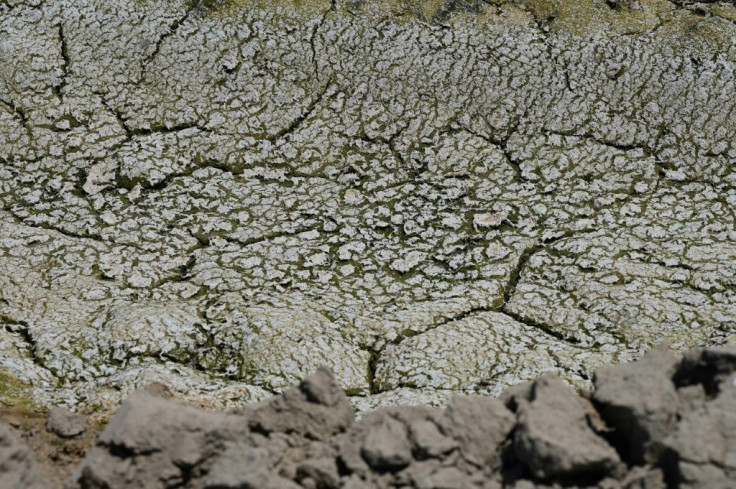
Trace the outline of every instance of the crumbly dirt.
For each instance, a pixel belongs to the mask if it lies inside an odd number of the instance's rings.
[[[30,450],[37,464],[38,469],[49,482],[50,487],[62,487],[65,481],[69,479],[88,451],[94,445],[97,438],[104,427],[104,423],[89,423],[86,431],[77,437],[69,439],[62,438],[46,430],[46,415],[42,412],[38,412],[16,407],[0,407],[0,422],[10,426],[15,434],[20,437]]]
[[[324,367],[281,395],[226,413],[201,410],[158,395],[161,389],[136,392],[120,407],[90,449],[99,426],[75,441],[63,442],[42,431],[43,417],[17,412],[7,415],[16,426],[10,433],[0,419],[0,487],[33,489],[49,487],[128,489],[240,489],[244,488],[315,489],[372,488],[453,489],[546,489],[564,487],[584,489],[726,489],[736,485],[736,344],[725,347],[690,351],[680,358],[664,347],[653,350],[636,362],[602,368],[596,373],[593,390],[579,395],[553,373],[507,390],[499,399],[480,396],[455,396],[442,410],[419,405],[377,409],[356,420],[354,408],[330,371]]]

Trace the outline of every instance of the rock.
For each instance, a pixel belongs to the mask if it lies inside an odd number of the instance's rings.
[[[535,382],[532,387],[532,401],[527,405],[521,406],[514,438],[516,455],[530,470],[534,476],[542,479],[584,477],[599,478],[616,473],[620,465],[618,454],[605,440],[597,436],[587,424],[584,409],[579,398],[561,380],[551,375],[546,375]]]
[[[284,448],[279,448],[279,445],[273,445],[271,449],[277,461],[277,472],[282,476],[305,484],[304,480],[309,479],[313,482],[322,480],[326,481],[334,476],[339,479],[337,464],[338,451],[332,439],[324,442],[309,440],[297,435],[271,434],[265,439],[270,441],[279,440],[279,444],[284,444]]]
[[[409,435],[415,450],[414,450],[418,459],[432,458],[436,458],[448,453],[458,447],[458,443],[453,439],[443,434],[439,429],[436,422],[425,419],[418,419],[409,423]]]
[[[344,480],[342,488],[345,489],[371,489],[371,487],[363,480],[356,476],[350,476]]]
[[[533,382],[523,382],[509,387],[502,392],[500,399],[507,408],[516,413],[521,406],[529,403],[532,395]]]
[[[315,440],[324,440],[347,429],[354,421],[353,409],[342,389],[338,386],[332,373],[327,368],[320,368],[311,376],[302,381],[298,386],[291,389],[281,396],[275,397],[247,410],[248,425],[254,431],[265,433],[279,432],[284,433],[294,433]]]
[[[72,438],[81,435],[87,428],[87,422],[85,417],[71,412],[61,407],[56,407],[49,410],[46,426],[46,430],[63,438]]]
[[[50,487],[46,481],[42,479],[28,449],[12,431],[7,426],[0,424],[0,487],[4,489],[41,489]]]
[[[351,427],[349,431],[336,437],[335,442],[338,448],[340,461],[347,471],[355,474],[365,479],[374,471],[364,456],[363,449],[373,450],[370,446],[377,441],[377,432],[382,429],[386,429],[385,425],[389,423],[389,428],[398,432],[401,437],[401,459],[411,459],[415,451],[418,455],[421,450],[409,437],[409,428],[412,424],[427,421],[436,421],[440,413],[434,409],[422,407],[411,407],[405,406],[384,408],[373,411]],[[408,453],[404,444],[404,436],[408,445]],[[372,436],[373,441],[367,442],[368,436]],[[395,423],[402,425],[401,430]]]
[[[295,483],[278,475],[274,469],[274,462],[277,458],[265,448],[237,445],[225,451],[210,469],[203,481],[203,488],[208,489],[295,489],[300,487]]]
[[[218,478],[213,479],[216,482],[208,483],[203,487],[206,489],[302,489],[302,487],[294,482],[269,472],[262,470],[258,470],[244,474],[240,477],[234,479],[232,483],[228,480],[224,481]]]
[[[736,344],[732,344],[717,348],[699,349],[686,352],[674,376],[674,381],[679,386],[684,386],[696,384],[702,384],[710,395],[714,395],[718,390],[718,384],[736,371]]]
[[[85,458],[73,478],[77,487],[85,488],[120,487],[134,487],[156,489],[173,487],[195,477],[202,463],[222,451],[226,442],[235,439],[246,439],[247,433],[243,420],[235,416],[204,412],[177,402],[152,396],[144,392],[138,392],[132,396],[120,407]]]
[[[511,432],[515,421],[512,413],[497,399],[480,397],[455,396],[447,407],[441,421],[442,431],[452,437],[458,443],[461,454],[467,461],[479,467],[490,465],[497,456],[498,449]]]
[[[659,469],[651,469],[643,467],[634,467],[621,483],[624,489],[664,489],[667,487],[665,482],[663,472]]]
[[[478,484],[475,485],[480,489],[501,489],[504,487],[500,481],[495,479],[487,479]]]
[[[262,482],[263,471],[267,474],[272,467],[268,450],[260,447],[248,447],[237,445],[225,450],[219,457],[203,481],[203,487],[208,488],[234,489],[242,486],[249,487],[256,481]]]
[[[416,480],[415,485],[416,489],[469,489],[474,486],[470,477],[454,467],[441,467],[435,471]]]
[[[592,399],[598,411],[606,424],[615,430],[610,434],[614,444],[627,460],[638,463],[656,461],[661,450],[661,442],[674,428],[679,407],[679,399],[674,385],[670,379],[677,365],[677,359],[665,349],[660,348],[650,352],[639,361],[628,364],[603,368],[596,372],[594,380],[595,388]]]
[[[707,402],[704,407],[686,414],[678,424],[675,431],[663,442],[667,449],[665,456],[665,465],[671,472],[671,478],[675,480],[678,488],[687,489],[704,488],[723,489],[736,487],[736,375],[724,382],[723,390],[714,401]]]
[[[300,464],[297,470],[297,480],[303,481],[308,478],[312,480],[317,489],[338,489],[340,486],[340,477],[338,473],[338,469],[334,458],[319,458],[321,459],[308,460]]]
[[[691,385],[688,385],[678,388],[677,391],[679,402],[680,413],[687,413],[703,407],[707,399],[707,395],[704,386],[701,384],[695,384]]]
[[[361,454],[363,458],[370,467],[379,472],[390,471],[396,471],[409,465],[412,460],[411,446],[405,425],[399,421],[387,416],[379,425],[368,432],[361,447]]]

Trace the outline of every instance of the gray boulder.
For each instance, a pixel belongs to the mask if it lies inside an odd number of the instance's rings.
[[[673,434],[663,442],[668,450],[665,457],[665,462],[677,484],[682,489],[698,488],[723,489],[736,487],[736,375],[722,382],[723,391],[713,400],[700,409],[686,414],[678,424]]]
[[[675,383],[679,386],[684,386],[696,384],[702,384],[710,395],[714,395],[718,390],[718,385],[725,379],[736,372],[736,344],[730,344],[723,347],[693,350],[685,353],[674,377]]]
[[[416,479],[415,486],[418,489],[470,489],[477,487],[470,477],[455,467],[440,467]]]
[[[4,425],[0,425],[0,488],[7,489],[39,489],[51,486],[38,474],[38,468],[34,462],[28,449],[24,443],[12,432],[10,428]]]
[[[376,410],[351,427],[349,431],[336,437],[334,442],[338,448],[340,461],[348,472],[353,473],[365,479],[375,472],[395,471],[407,466],[415,458],[421,460],[435,456],[441,456],[454,447],[454,441],[445,437],[439,430],[435,431],[425,423],[437,424],[442,412],[435,409],[422,407],[392,407]]]
[[[441,420],[441,425],[444,432],[458,443],[460,452],[464,459],[475,466],[482,467],[489,465],[497,458],[499,447],[509,436],[514,426],[515,420],[513,415],[498,399],[479,397],[458,396],[453,398],[447,407]]]
[[[301,486],[289,480],[264,470],[252,471],[254,472],[243,473],[241,477],[231,480],[216,479],[217,482],[206,481],[205,489],[301,489]]]
[[[312,485],[317,489],[336,489],[340,487],[340,478],[335,458],[325,457],[321,458],[306,460],[299,465],[297,471],[297,479],[301,482],[303,486]]]
[[[54,407],[49,410],[46,426],[46,430],[63,438],[72,438],[81,435],[87,428],[87,422],[85,417],[71,412],[61,407]]]
[[[368,465],[375,470],[381,472],[398,470],[407,466],[412,462],[412,451],[406,427],[403,423],[390,417],[386,417],[379,425],[368,432],[361,447],[361,455]]]
[[[534,476],[542,479],[583,477],[598,478],[617,473],[620,466],[620,461],[617,453],[604,439],[596,435],[587,423],[585,409],[573,391],[557,377],[548,374],[533,383],[531,403],[520,406],[518,421],[514,439],[516,455],[530,470]]]
[[[679,408],[679,397],[671,378],[677,366],[677,359],[668,350],[660,348],[651,351],[639,361],[628,364],[601,368],[594,377],[595,389],[592,399],[598,411],[608,426],[615,429],[610,438],[627,460],[637,463],[656,461],[661,451],[661,441],[674,429]]]
[[[450,452],[458,447],[458,442],[447,436],[440,431],[436,421],[421,418],[413,420],[409,423],[409,432],[410,438],[414,447],[414,451],[417,459],[437,458]]]
[[[324,440],[349,428],[355,420],[353,408],[342,390],[337,384],[332,373],[327,368],[320,368],[311,376],[302,381],[298,386],[291,389],[282,395],[267,400],[252,408],[247,409],[244,413],[248,419],[248,425],[252,431],[266,434],[276,432],[296,434],[314,440]]]
[[[228,415],[204,412],[177,402],[163,399],[141,392],[132,395],[119,409],[81,464],[73,479],[79,487],[86,489],[130,487],[157,489],[176,487],[205,473],[208,461],[221,452],[228,439],[246,439],[247,433],[243,422],[235,423]]]
[[[230,414],[206,412],[143,392],[136,393],[119,409],[79,468],[74,478],[74,484],[85,489],[125,487],[160,489],[186,486],[212,489],[239,488],[285,488],[298,487],[291,479],[298,475],[298,465],[311,456],[324,457],[326,445],[313,441],[327,439],[344,430],[354,422],[352,408],[329,370],[321,369],[283,395],[237,413]],[[337,473],[303,463],[302,478],[325,480]]]
[[[231,447],[219,456],[202,481],[202,488],[207,489],[295,489],[299,487],[296,483],[280,476],[274,469],[275,454],[267,448],[261,447],[251,447],[243,445],[236,445]]]
[[[521,405],[525,405],[530,401],[532,389],[532,382],[523,382],[506,388],[501,394],[500,399],[506,407],[515,413],[517,412]]]
[[[707,394],[703,385],[701,384],[685,385],[677,389],[677,393],[679,398],[679,405],[681,414],[691,412],[703,407],[707,400]]]
[[[664,479],[664,473],[659,469],[653,469],[641,466],[639,467],[635,467],[630,471],[622,482],[623,489],[664,489],[667,487]]]

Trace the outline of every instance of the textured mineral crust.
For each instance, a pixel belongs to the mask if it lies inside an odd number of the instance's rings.
[[[500,395],[504,388],[552,371],[574,385],[586,386],[599,366],[634,360],[663,340],[677,350],[726,343],[736,330],[736,6],[665,1],[477,0],[420,1],[2,0],[0,4],[0,399],[4,404],[94,410],[113,408],[138,386],[158,381],[177,396],[210,408],[242,406],[281,392],[325,364],[360,410],[400,403],[437,405],[455,393]],[[629,441],[643,442],[637,461],[660,454],[671,418],[638,419],[645,406],[618,406],[640,390],[665,389],[655,375],[630,386],[628,395],[613,400],[603,387],[598,400],[626,427],[637,419]],[[385,451],[362,446],[372,464],[393,469],[408,462],[406,443]],[[545,429],[533,404],[525,411],[518,446],[536,450],[535,433]],[[586,471],[614,467],[611,449],[600,447],[587,454],[555,454],[585,463]],[[387,421],[375,435],[376,445],[405,428]],[[301,472],[312,479],[332,470],[318,462]],[[540,403],[568,404],[539,385]],[[549,476],[544,456],[533,473]],[[581,426],[579,412],[571,411],[570,422]],[[451,481],[452,473],[425,476]]]
[[[583,489],[730,489],[736,486],[736,345],[691,352],[683,361],[663,349],[650,352],[638,361],[626,365],[609,367],[595,374],[595,390],[578,395],[559,378],[549,373],[534,381],[508,389],[501,398],[457,395],[442,409],[420,406],[386,407],[367,413],[360,421],[354,418],[352,405],[330,371],[323,368],[279,396],[225,413],[204,411],[141,391],[135,393],[121,406],[66,483],[38,477],[38,464],[11,429],[0,426],[0,485],[5,489],[64,487],[71,489],[413,489],[549,489],[565,487]],[[640,391],[641,399],[630,395]]]

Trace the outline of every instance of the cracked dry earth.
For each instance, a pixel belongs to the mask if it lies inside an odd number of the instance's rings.
[[[632,2],[516,1],[378,2],[342,1],[2,0],[0,8],[0,402],[39,407],[61,404],[87,410],[112,408],[137,386],[159,381],[185,399],[216,409],[256,401],[285,389],[323,364],[331,368],[359,411],[396,403],[441,404],[454,392],[493,394],[552,369],[575,385],[585,385],[597,366],[633,360],[663,340],[677,350],[730,342],[736,328],[736,86],[736,8],[731,4],[688,5],[660,0]]]

